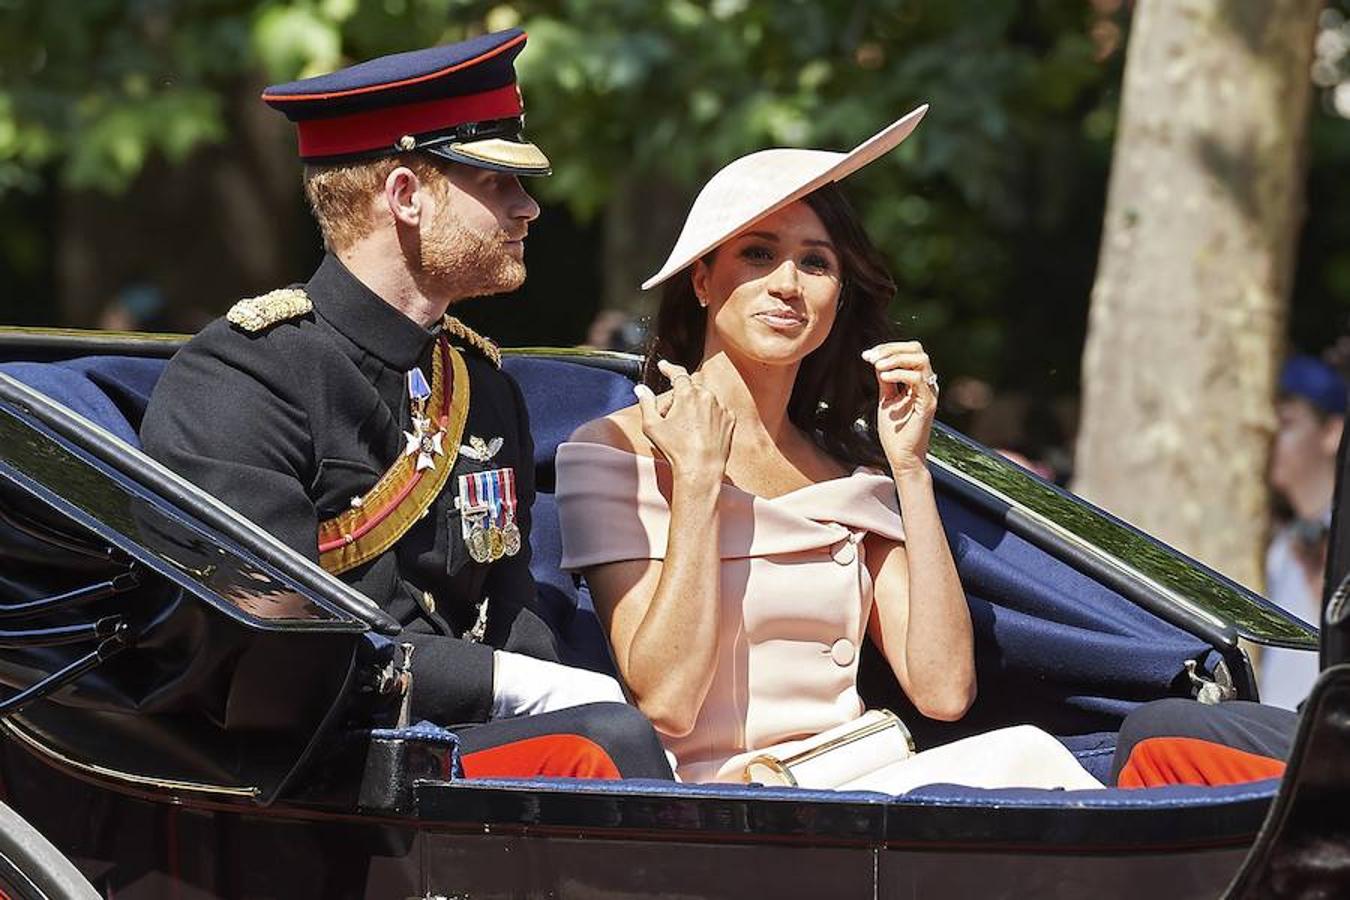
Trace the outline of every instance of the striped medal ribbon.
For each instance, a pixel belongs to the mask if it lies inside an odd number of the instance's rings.
[[[517,505],[514,471],[510,467],[485,471],[467,473],[459,476],[462,533],[471,558],[480,563],[493,562],[505,556],[514,556],[519,553],[522,543],[521,534],[515,520]]]

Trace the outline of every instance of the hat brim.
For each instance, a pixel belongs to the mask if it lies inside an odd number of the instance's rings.
[[[551,174],[551,164],[545,154],[535,145],[527,141],[495,137],[478,140],[468,141],[451,141],[418,148],[448,160],[466,165],[512,174],[531,176],[543,176]]]
[[[892,150],[912,133],[929,108],[925,103],[846,153],[792,149],[763,150],[734,161],[712,177],[695,200],[674,249],[660,270],[641,285],[643,290],[655,287],[758,221],[831,182],[837,182]]]

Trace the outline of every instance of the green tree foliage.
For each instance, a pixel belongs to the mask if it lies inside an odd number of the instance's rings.
[[[271,2],[257,0],[4,0],[0,5],[0,191],[36,185],[48,166],[55,166],[62,186],[125,191],[152,153],[176,162],[203,144],[228,140],[223,100],[232,90],[331,70],[352,59],[456,37],[481,28],[482,4],[437,0],[362,2],[346,0]],[[470,26],[447,27],[461,13]]]
[[[1045,248],[1066,237],[1094,247],[1112,126],[1117,62],[1099,63],[1089,31],[1092,10],[1080,2],[787,0],[771,4],[724,0],[711,3],[566,0],[547,9],[523,9],[532,44],[519,65],[529,98],[531,127],[561,162],[545,191],[584,215],[594,211],[620,180],[636,172],[694,187],[731,158],[765,146],[851,147],[922,101],[933,107],[914,140],[849,183],[873,236],[890,257],[902,289],[894,313],[904,328],[968,372],[1001,378],[1009,342],[1023,339],[1009,326],[1010,288],[1044,291],[1046,314],[1021,317],[1028,326],[1068,317],[1068,336],[1057,359],[1035,359],[1037,378],[1076,377],[1075,334],[1081,334],[1091,264],[1061,271],[1054,281],[1026,274],[1027,250],[1045,259]]]
[[[57,0],[25,3],[9,1],[0,24],[0,190],[36,187],[48,166],[56,166],[62,185],[119,190],[127,186],[153,152],[177,162],[202,143],[225,139],[221,118],[221,92],[239,72],[238,60],[249,55],[250,36],[245,22],[229,4],[204,0],[177,4],[147,0]]]
[[[1350,187],[1343,174],[1350,169],[1350,93],[1350,0],[1331,2],[1322,14],[1312,74],[1317,93],[1309,129],[1309,156],[1307,195],[1308,214],[1301,238],[1291,310],[1290,335],[1292,345],[1305,352],[1318,352],[1340,336],[1350,334]],[[1339,355],[1350,365],[1350,350],[1343,339]]]
[[[278,80],[322,72],[357,59],[521,23],[532,39],[518,66],[528,99],[530,129],[557,161],[556,175],[539,187],[546,199],[563,203],[584,220],[604,208],[613,191],[651,176],[691,190],[734,156],[772,144],[847,149],[923,101],[933,108],[915,139],[850,183],[871,233],[890,257],[902,288],[895,318],[965,372],[1063,386],[1074,381],[1113,120],[1120,54],[1103,53],[1090,34],[1102,16],[1080,0],[711,0],[521,0],[513,3],[431,0],[0,0],[0,152],[0,195],[55,180],[65,187],[123,191],[154,154],[175,162],[204,144],[229,141],[225,96]],[[1035,331],[1050,326],[1065,334],[1048,348]]]

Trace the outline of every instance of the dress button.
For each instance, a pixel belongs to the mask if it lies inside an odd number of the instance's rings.
[[[846,638],[841,638],[833,643],[830,650],[831,657],[836,664],[842,667],[848,666],[854,661],[856,654],[855,644]]]
[[[856,547],[851,539],[846,539],[836,544],[832,551],[832,557],[837,564],[844,565],[849,565],[853,563],[857,557],[857,552]]]

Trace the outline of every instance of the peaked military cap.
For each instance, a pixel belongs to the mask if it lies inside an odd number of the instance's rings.
[[[454,44],[381,57],[324,75],[266,88],[261,99],[297,124],[300,156],[305,162],[345,162],[419,150],[468,165],[516,174],[549,175],[548,157],[523,137],[523,103],[512,64],[527,40],[522,29],[508,29]]]

